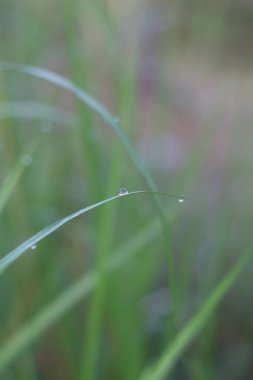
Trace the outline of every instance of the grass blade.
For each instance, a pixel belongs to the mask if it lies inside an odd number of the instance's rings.
[[[41,68],[28,65],[20,64],[0,62],[0,70],[5,71],[15,71],[27,74],[45,80],[58,86],[68,91],[74,95],[91,109],[97,113],[112,129],[116,134],[124,145],[130,156],[150,186],[152,190],[156,190],[156,186],[145,165],[143,160],[142,160],[137,152],[132,145],[123,131],[119,126],[119,122],[117,118],[110,113],[104,106],[89,94],[73,83],[69,80],[62,76],[47,70]]]
[[[66,112],[65,110],[41,103],[30,101],[15,101],[9,102],[0,102],[0,119],[6,119],[10,118],[21,119],[45,119],[49,121],[67,126],[75,125],[77,121],[76,117],[72,114],[70,112]]]
[[[194,338],[197,336],[219,304],[225,295],[235,283],[245,268],[252,257],[253,253],[253,243],[250,246],[229,272],[225,276],[215,288],[210,295],[207,300],[186,326],[178,334],[172,343],[165,350],[155,364],[150,368],[146,368],[140,378],[140,380],[159,380],[166,379],[169,374],[184,351]]]
[[[132,192],[128,192],[123,195],[119,193],[118,195],[111,197],[99,202],[81,209],[51,224],[40,231],[34,235],[12,251],[0,259],[0,274],[15,261],[25,252],[35,246],[43,239],[47,236],[51,234],[65,224],[75,218],[87,212],[104,204],[112,201],[122,197],[139,194],[161,195],[165,195],[169,196],[174,197],[176,196],[165,193],[146,191],[134,191]]]

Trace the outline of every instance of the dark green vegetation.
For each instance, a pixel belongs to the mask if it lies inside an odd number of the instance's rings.
[[[209,380],[216,379],[252,379],[252,288],[251,269],[253,264],[252,207],[253,76],[251,71],[252,59],[253,6],[248,1],[112,1],[2,1],[0,5],[0,255],[0,379],[148,380],[171,379]],[[120,188],[170,193],[191,198],[183,203],[172,197],[144,193],[118,195]],[[72,213],[91,205],[77,215]]]

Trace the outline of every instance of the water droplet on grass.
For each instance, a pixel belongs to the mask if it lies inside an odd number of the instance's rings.
[[[183,203],[184,201],[184,199],[183,198],[179,198],[178,201],[179,203]]]
[[[34,243],[31,247],[32,250],[35,250],[37,247],[36,243],[35,245]]]
[[[121,188],[119,191],[118,195],[120,195],[120,196],[128,194],[128,190],[125,188]]]
[[[21,157],[21,162],[24,166],[28,166],[32,164],[33,160],[32,156],[28,154],[23,154]]]

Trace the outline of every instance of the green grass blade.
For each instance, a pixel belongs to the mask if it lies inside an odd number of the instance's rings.
[[[15,358],[38,338],[46,330],[56,322],[94,289],[98,284],[99,274],[95,271],[77,281],[60,295],[56,300],[52,302],[47,306],[36,316],[28,323],[23,326],[2,348],[0,351],[0,371],[6,368]],[[138,253],[143,252],[142,248],[147,244],[153,240],[159,231],[159,225],[158,220],[154,221],[142,230],[131,239],[110,259],[105,267],[106,274],[108,274],[114,271],[125,263]]]
[[[37,119],[41,120],[45,119],[52,122],[65,126],[69,126],[77,124],[77,119],[74,115],[69,112],[67,112],[63,109],[60,109],[46,104],[30,101],[9,101],[7,102],[0,102],[0,119],[7,119],[11,118],[20,119]]]
[[[0,65],[0,70],[15,71],[27,74],[45,80],[58,86],[70,92],[74,95],[91,109],[97,113],[112,129],[120,139],[124,145],[128,152],[130,156],[148,183],[152,190],[156,190],[156,186],[143,161],[128,139],[124,132],[119,126],[119,121],[99,102],[89,94],[74,84],[69,80],[64,77],[52,72],[38,67],[34,67],[29,65],[18,64],[12,63],[6,63],[2,62]]]
[[[233,267],[225,276],[215,288],[200,309],[185,327],[178,334],[175,339],[165,350],[157,361],[151,368],[146,368],[140,378],[142,380],[159,380],[166,379],[169,374],[184,351],[193,339],[197,336],[219,304],[225,295],[235,283],[245,268],[252,257],[253,253],[253,245],[252,243],[243,255]]]
[[[111,197],[99,202],[81,209],[51,224],[40,231],[34,235],[12,251],[0,259],[0,274],[8,267],[20,257],[23,253],[37,245],[38,241],[39,242],[47,236],[51,234],[65,224],[75,218],[89,211],[102,205],[122,197],[139,194],[161,195],[165,195],[172,196],[169,194],[156,192],[146,191],[134,191],[132,192],[128,192],[123,195],[121,194]]]
[[[27,65],[11,63],[0,63],[0,70],[15,71],[27,74],[45,80],[58,86],[70,92],[76,96],[80,100],[87,105],[87,106],[98,114],[108,123],[116,130],[115,125],[117,125],[118,121],[114,116],[112,116],[106,108],[94,98],[86,92],[74,84],[69,80],[62,76],[47,70],[37,67]]]

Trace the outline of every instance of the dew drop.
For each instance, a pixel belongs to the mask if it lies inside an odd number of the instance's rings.
[[[37,247],[36,243],[35,245],[34,243],[31,247],[32,250],[35,250]]]
[[[120,195],[120,196],[128,194],[128,190],[125,188],[121,188],[119,191],[118,195]]]
[[[20,159],[22,164],[25,166],[30,166],[32,164],[33,160],[32,156],[28,154],[23,154]]]
[[[183,198],[179,198],[178,201],[179,203],[183,203],[184,201],[184,199]]]

